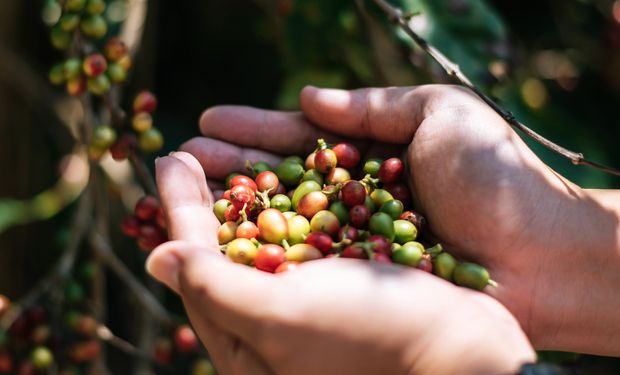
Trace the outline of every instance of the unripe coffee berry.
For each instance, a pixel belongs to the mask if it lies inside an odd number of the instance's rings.
[[[153,120],[151,114],[147,112],[137,112],[132,118],[132,128],[140,133],[144,132],[152,128]]]
[[[121,59],[128,54],[128,48],[124,42],[118,37],[111,37],[106,43],[104,47],[104,53],[107,59],[113,62],[117,62]]]

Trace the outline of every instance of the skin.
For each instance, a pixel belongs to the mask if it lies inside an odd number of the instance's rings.
[[[200,126],[204,137],[193,139],[181,147],[185,151],[157,161],[158,182],[173,240],[153,251],[147,267],[151,273],[182,296],[195,327],[223,373],[235,374],[259,366],[265,374],[342,373],[509,373],[535,357],[520,327],[536,348],[577,351],[607,355],[620,355],[620,299],[614,286],[620,284],[619,191],[584,190],[557,174],[535,156],[501,118],[471,94],[459,88],[439,85],[408,88],[368,89],[348,91],[305,88],[299,97],[303,115],[229,106],[211,108],[202,115]],[[343,140],[355,143],[362,152],[362,161],[371,156],[393,155],[400,149],[407,164],[416,207],[427,216],[431,230],[454,255],[485,265],[500,286],[485,291],[493,297],[456,287],[418,271],[346,260],[318,261],[303,265],[294,272],[273,276],[224,261],[218,254],[215,230],[219,224],[211,212],[213,198],[204,181],[204,171],[214,189],[229,172],[242,169],[246,160],[277,163],[281,155],[310,153],[317,137],[332,142]]]

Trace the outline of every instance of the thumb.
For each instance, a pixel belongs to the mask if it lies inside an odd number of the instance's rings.
[[[403,144],[410,143],[417,128],[429,113],[429,104],[437,91],[434,86],[379,88],[368,88],[349,91],[337,89],[322,89],[307,85],[300,94],[300,103],[302,111],[309,120],[320,127],[348,137],[357,138],[368,138],[383,142]]]

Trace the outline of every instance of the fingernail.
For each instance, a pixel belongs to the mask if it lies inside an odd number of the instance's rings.
[[[167,155],[169,156],[173,156],[176,152],[177,151],[172,151]]]
[[[151,254],[147,260],[146,267],[147,272],[155,278],[166,285],[171,289],[178,293],[179,291],[179,274],[181,266],[181,261],[175,251],[169,247],[157,247]]]

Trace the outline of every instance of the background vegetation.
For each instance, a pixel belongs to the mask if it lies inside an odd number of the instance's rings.
[[[393,30],[371,1],[295,0],[230,0],[184,1],[149,0],[134,71],[124,90],[126,102],[142,87],[151,88],[160,98],[156,121],[166,139],[164,154],[198,133],[197,120],[203,109],[218,104],[242,104],[267,108],[296,109],[298,90],[305,85],[350,88],[366,86],[410,85],[449,81],[444,74],[404,37]],[[620,0],[523,0],[517,3],[495,0],[399,0],[393,2],[415,13],[413,21],[418,31],[463,68],[471,78],[534,129],[558,143],[605,164],[620,166],[617,142],[620,135],[620,120],[616,113],[620,99]],[[3,0],[0,6],[0,210],[0,293],[18,299],[48,270],[70,239],[68,224],[76,208],[58,209],[57,205],[30,199],[56,185],[61,159],[72,150],[71,130],[79,116],[79,106],[60,89],[53,88],[46,80],[48,69],[62,56],[49,45],[49,30],[41,19],[42,1]],[[133,328],[140,317],[137,307],[117,279],[107,278],[109,326],[119,335],[132,341],[137,333]],[[619,179],[585,167],[572,167],[570,163],[529,142],[540,157],[565,176],[584,187],[619,187]],[[587,373],[618,373],[620,361],[600,357],[544,354],[575,363]],[[117,254],[142,278],[144,256],[111,225]],[[118,199],[110,204],[111,223],[117,223],[139,193],[112,192]],[[109,351],[111,367],[121,374],[125,353]],[[167,294],[161,297],[172,311],[182,311],[176,297]],[[60,188],[53,193],[64,198],[53,202],[70,201],[71,195]]]

